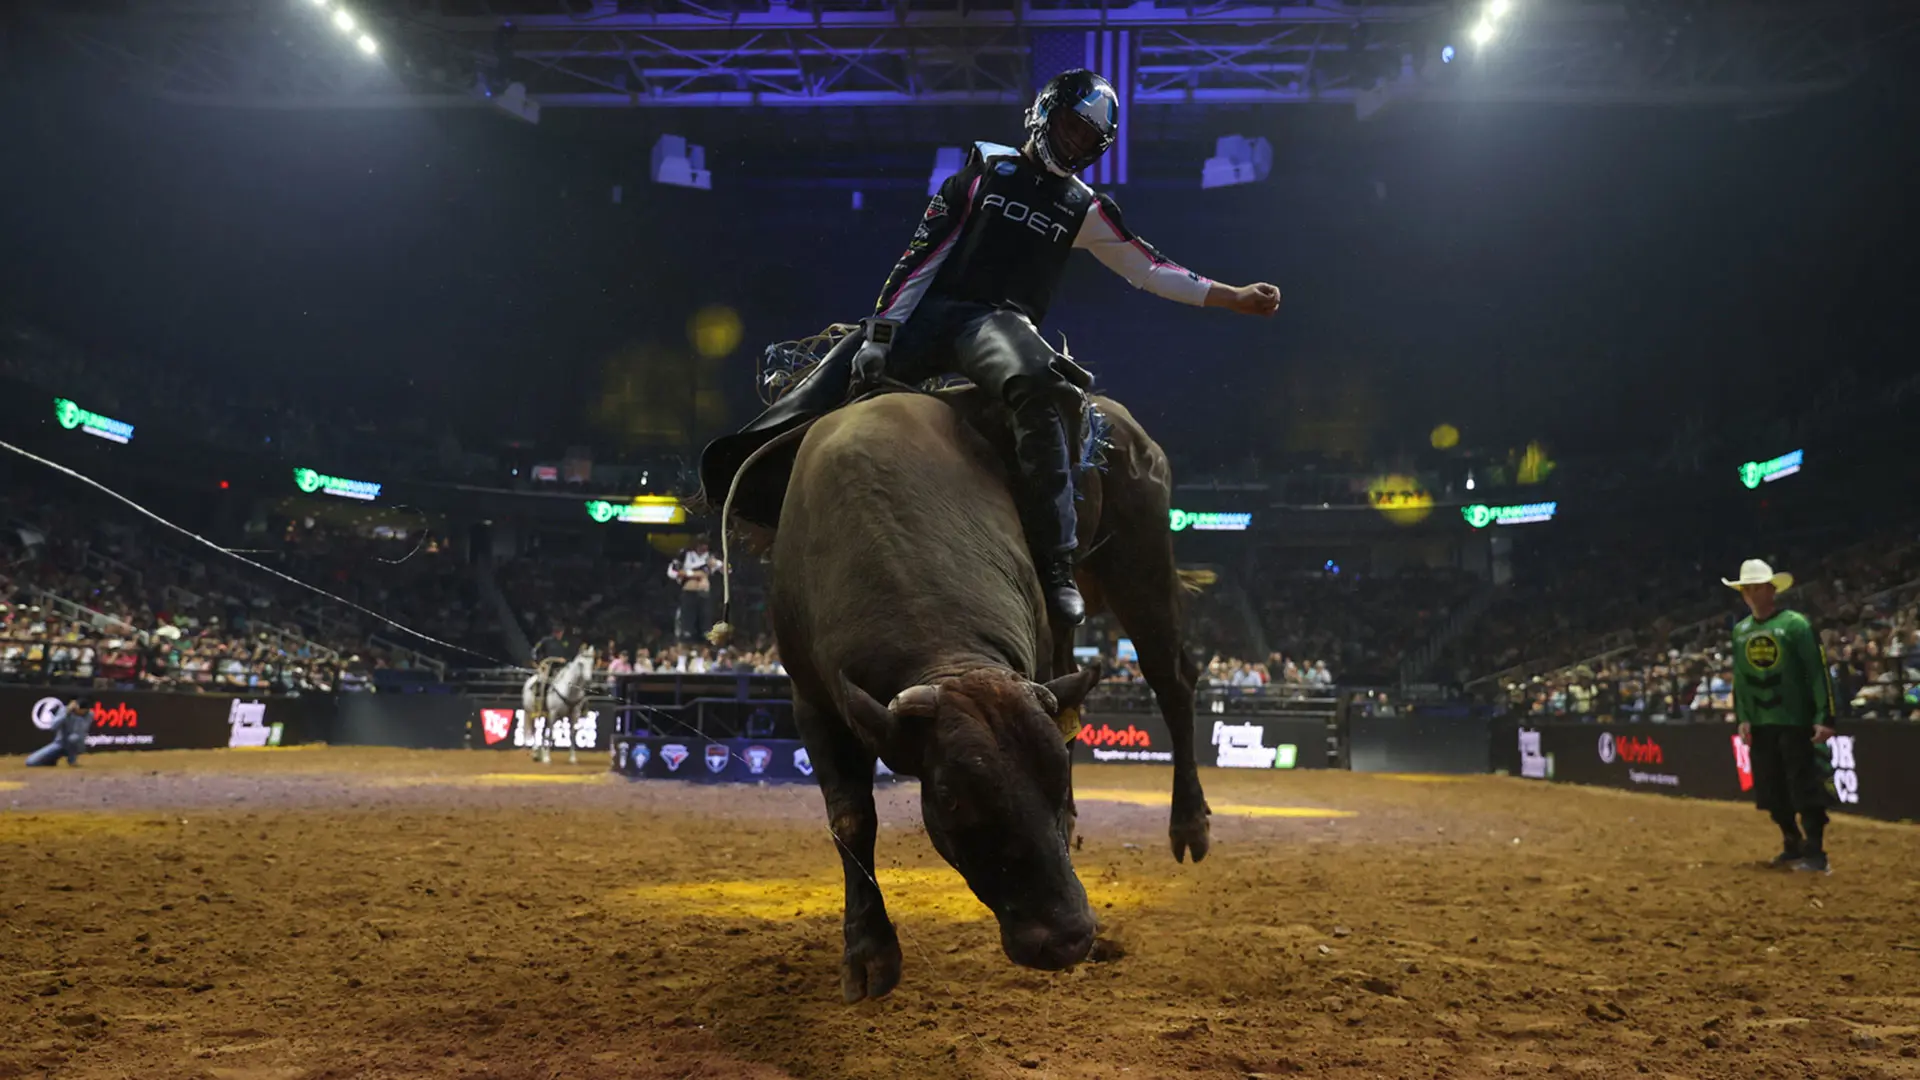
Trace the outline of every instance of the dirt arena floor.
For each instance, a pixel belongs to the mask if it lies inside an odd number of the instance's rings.
[[[1165,769],[1108,767],[1078,771],[1085,845],[1076,862],[1120,956],[1055,975],[1016,969],[1002,958],[993,924],[919,832],[913,786],[883,794],[882,875],[906,950],[906,977],[892,997],[848,1008],[838,1000],[840,874],[815,790],[624,782],[593,766],[539,768],[509,753],[319,750],[94,755],[78,769],[0,771],[0,1077],[268,1080],[387,1077],[612,1078],[987,1078],[1647,1076],[1682,1077],[1920,1077],[1920,829],[1840,817],[1829,833],[1837,873],[1826,878],[1760,870],[1776,839],[1766,818],[1743,807],[1486,778],[1206,772],[1216,843],[1205,864],[1175,865],[1164,842]]]

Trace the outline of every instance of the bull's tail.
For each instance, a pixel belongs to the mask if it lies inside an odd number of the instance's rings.
[[[735,472],[730,482],[721,515],[721,570],[723,581],[723,594],[720,618],[706,633],[706,639],[715,646],[724,646],[730,643],[734,631],[730,621],[731,589],[731,532],[730,525],[734,501],[742,479],[759,460],[773,450],[783,446],[803,435],[820,417],[813,417],[763,444],[747,457]]]

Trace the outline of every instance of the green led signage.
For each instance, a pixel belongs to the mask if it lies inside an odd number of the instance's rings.
[[[591,500],[584,503],[588,514],[596,523],[659,524],[680,524],[686,521],[686,511],[676,498],[669,496],[639,496],[629,503],[618,503],[602,500]]]
[[[129,443],[134,431],[134,425],[106,417],[82,408],[68,398],[54,398],[55,416],[58,423],[67,430],[80,430],[88,434],[122,444]]]
[[[1803,463],[1804,450],[1797,450],[1764,462],[1746,462],[1740,466],[1738,471],[1741,483],[1748,489],[1757,488],[1762,483],[1775,481],[1799,472]]]
[[[1197,531],[1245,531],[1250,528],[1252,513],[1199,513],[1170,509],[1170,531],[1180,532],[1190,528]]]
[[[294,468],[293,474],[296,485],[303,493],[320,493],[363,501],[374,501],[379,495],[383,486],[378,483],[353,480],[326,475],[307,468]]]
[[[1506,506],[1488,506],[1480,503],[1460,508],[1463,518],[1471,527],[1478,529],[1494,525],[1515,525],[1550,521],[1557,514],[1557,502],[1538,503]]]

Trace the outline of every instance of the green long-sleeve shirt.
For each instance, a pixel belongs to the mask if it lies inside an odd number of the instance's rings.
[[[1736,625],[1733,632],[1735,712],[1739,721],[1756,725],[1831,725],[1834,713],[1832,689],[1823,649],[1807,618],[1795,611],[1780,608],[1764,621],[1749,616]]]

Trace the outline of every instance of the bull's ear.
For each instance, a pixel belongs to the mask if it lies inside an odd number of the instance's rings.
[[[898,743],[899,721],[892,712],[841,674],[840,681],[843,705],[849,725],[866,749],[877,756],[883,756]]]
[[[1041,705],[1054,719],[1064,740],[1071,743],[1081,728],[1081,705],[1099,678],[1100,672],[1098,665],[1088,665],[1070,675],[1055,679],[1045,684],[1032,684]]]
[[[1099,664],[1090,664],[1071,674],[1050,681],[1043,686],[1053,697],[1061,710],[1075,708],[1082,704],[1101,676]]]

